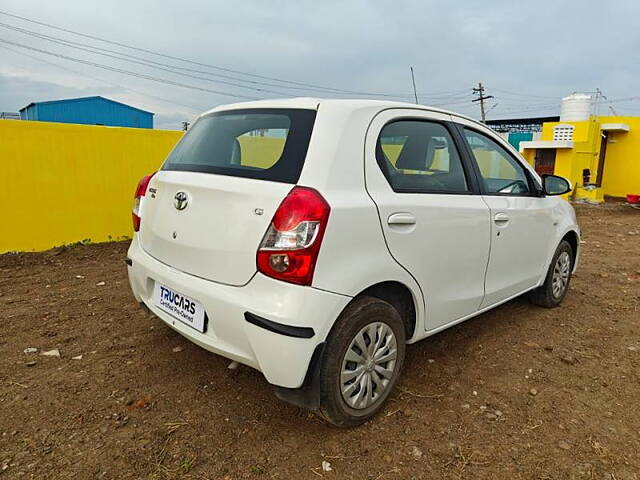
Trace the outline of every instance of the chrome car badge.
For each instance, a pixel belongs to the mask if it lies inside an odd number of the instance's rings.
[[[183,210],[187,207],[188,203],[188,197],[186,193],[181,191],[181,192],[176,193],[175,197],[174,198],[174,205],[177,210]]]

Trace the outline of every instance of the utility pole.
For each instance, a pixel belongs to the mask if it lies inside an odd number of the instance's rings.
[[[182,129],[183,131],[187,131],[190,125],[190,122],[186,121],[183,121],[182,124]]]
[[[413,90],[415,101],[416,104],[420,103],[418,101],[418,100],[415,81],[414,71],[412,66],[410,66],[412,80]]]
[[[481,121],[485,124],[486,117],[484,101],[495,97],[491,95],[484,96],[485,89],[480,81],[477,88],[472,89],[474,94],[479,94],[478,98],[471,101],[474,102],[480,102],[481,117]]]

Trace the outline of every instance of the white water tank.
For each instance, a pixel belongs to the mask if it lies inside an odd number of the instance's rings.
[[[590,95],[575,93],[562,99],[560,115],[560,122],[571,121],[583,121],[588,120],[591,114],[592,98]]]

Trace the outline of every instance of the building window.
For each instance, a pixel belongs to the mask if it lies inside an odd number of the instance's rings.
[[[553,141],[573,141],[574,125],[563,124],[562,125],[558,125],[554,127],[554,132]]]

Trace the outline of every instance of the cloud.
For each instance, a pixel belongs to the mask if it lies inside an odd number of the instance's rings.
[[[640,3],[629,0],[605,3],[595,0],[543,0],[533,3],[507,1],[473,2],[418,1],[388,2],[353,0],[245,2],[206,1],[170,2],[112,0],[108,2],[3,0],[3,10],[146,49],[245,72],[363,92],[389,92],[411,101],[410,65],[414,67],[421,101],[477,116],[479,106],[471,102],[471,88],[481,80],[498,105],[490,114],[500,118],[526,108],[538,114],[558,113],[560,98],[576,90],[592,91],[599,86],[609,98],[634,96],[640,69]],[[16,108],[37,99],[84,94],[105,94],[157,113],[156,124],[169,125],[219,104],[239,101],[233,97],[158,83],[11,47],[16,53],[0,49],[0,109]],[[264,86],[280,82],[253,78],[264,85],[257,92],[258,84],[230,85],[240,75],[115,47],[0,15],[1,22],[105,48],[113,48],[156,61],[222,75],[226,78],[190,72],[211,81],[188,77],[54,44],[0,28],[0,38],[104,64],[203,88],[249,96],[327,96],[302,86]],[[640,101],[615,106],[623,113],[640,113]],[[29,81],[6,87],[17,74]]]

